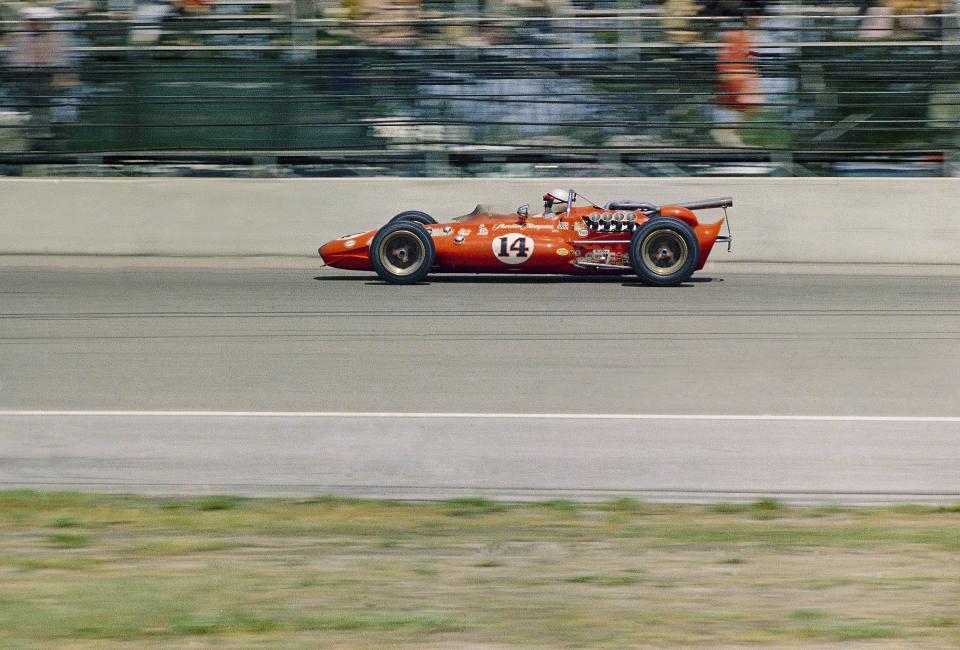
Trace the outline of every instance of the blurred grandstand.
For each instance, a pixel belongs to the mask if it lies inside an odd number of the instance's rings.
[[[378,175],[454,176],[821,175],[960,175],[960,0],[882,0],[750,2],[737,0],[73,0],[43,3],[0,3],[3,44],[0,86],[0,175],[150,175],[305,176]]]

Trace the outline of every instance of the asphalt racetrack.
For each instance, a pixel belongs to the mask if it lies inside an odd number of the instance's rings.
[[[0,269],[0,486],[160,493],[321,494],[430,498],[480,494],[500,498],[604,498],[626,494],[649,499],[715,501],[775,494],[792,501],[945,502],[960,499],[960,274],[917,275],[705,272],[681,288],[646,288],[630,278],[436,277],[412,288],[381,284],[375,276],[286,264],[281,269],[260,263],[195,269],[189,262],[125,265],[26,261]]]

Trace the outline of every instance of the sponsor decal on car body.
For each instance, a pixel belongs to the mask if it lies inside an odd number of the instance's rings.
[[[554,231],[556,230],[556,226],[552,224],[507,224],[501,223],[494,225],[494,229],[495,230],[541,230]]]

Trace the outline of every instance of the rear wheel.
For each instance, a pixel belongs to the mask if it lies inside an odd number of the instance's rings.
[[[666,217],[650,219],[632,234],[629,255],[631,266],[644,283],[656,286],[675,286],[689,279],[693,273],[700,255],[699,242],[692,228],[682,220]]]
[[[370,253],[371,261],[375,270],[381,279],[392,284],[410,284],[418,282],[425,278],[434,262],[435,250],[433,240],[423,227],[408,221],[398,221],[382,227],[371,242]]]
[[[400,221],[404,221],[418,223],[426,225],[437,224],[436,220],[428,214],[424,212],[411,210],[402,212],[391,218],[388,224],[391,224]]]

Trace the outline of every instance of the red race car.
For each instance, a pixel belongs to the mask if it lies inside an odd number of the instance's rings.
[[[479,206],[469,214],[440,223],[424,212],[414,211],[401,212],[381,228],[342,237],[320,246],[319,253],[325,264],[340,269],[375,271],[386,283],[409,284],[423,280],[429,273],[515,273],[595,275],[636,273],[645,284],[669,287],[683,282],[704,265],[716,241],[727,243],[729,252],[732,240],[726,210],[733,205],[731,197],[661,206],[632,200],[612,201],[601,207],[572,190],[554,190],[544,196],[544,213],[530,216],[528,205],[520,206],[514,214],[495,214]],[[694,210],[723,209],[724,217],[713,223],[700,223]],[[725,222],[727,235],[719,235]],[[577,199],[590,205],[576,206]]]

